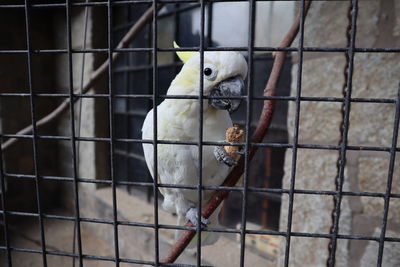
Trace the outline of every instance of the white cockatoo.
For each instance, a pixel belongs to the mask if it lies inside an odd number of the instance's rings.
[[[204,96],[219,96],[219,99],[205,99],[203,103],[203,141],[215,142],[224,141],[227,128],[232,127],[230,113],[237,109],[240,104],[240,99],[222,99],[223,96],[233,97],[242,95],[244,88],[244,80],[247,74],[247,64],[245,58],[239,52],[223,51],[216,52],[204,52],[203,85]],[[203,146],[202,166],[199,166],[199,150],[197,145],[158,144],[157,149],[158,158],[157,177],[159,183],[196,186],[199,182],[199,168],[202,167],[202,183],[206,186],[217,186],[221,185],[236,162],[226,153],[222,146]],[[199,135],[200,100],[196,99],[166,99],[157,106],[157,139],[199,142]],[[159,187],[160,191],[164,197],[163,208],[169,212],[178,214],[178,225],[183,225],[190,220],[196,226],[198,222],[198,190]],[[176,52],[184,65],[169,87],[167,95],[187,95],[198,96],[200,91],[200,54],[196,52]],[[142,139],[153,139],[153,110],[149,110],[142,128]],[[154,152],[152,144],[143,144],[144,155],[150,172],[154,180]],[[218,226],[218,217],[219,209],[209,219],[201,218],[201,223],[205,225],[209,224],[213,227]],[[204,232],[202,245],[212,244],[219,238],[215,232],[210,235]],[[214,192],[206,189],[202,195],[202,205],[206,204]]]

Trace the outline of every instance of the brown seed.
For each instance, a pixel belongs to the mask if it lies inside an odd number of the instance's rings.
[[[239,125],[234,125],[234,126],[227,129],[226,132],[226,142],[242,142],[244,134],[244,130],[240,129]],[[237,160],[240,158],[240,154],[238,152],[238,147],[236,146],[224,146],[224,148],[227,153],[232,159]]]

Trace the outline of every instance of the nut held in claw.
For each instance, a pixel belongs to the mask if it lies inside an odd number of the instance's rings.
[[[240,129],[239,125],[234,125],[234,126],[227,129],[226,132],[226,142],[243,142],[244,130]],[[239,146],[224,146],[224,149],[230,157],[236,161],[240,158],[239,150]]]

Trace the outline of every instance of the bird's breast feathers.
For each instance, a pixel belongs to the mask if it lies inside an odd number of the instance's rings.
[[[157,136],[159,140],[199,141],[199,129],[200,121],[199,106],[198,101],[179,100],[174,101],[170,100],[166,100],[157,107]],[[226,129],[232,126],[232,122],[228,112],[224,110],[219,110],[209,107],[204,110],[203,117],[203,141],[216,142],[225,140],[225,133]],[[144,138],[149,139],[153,139],[153,112],[151,111],[146,118],[145,122],[142,129]],[[184,101],[187,103],[178,103]]]

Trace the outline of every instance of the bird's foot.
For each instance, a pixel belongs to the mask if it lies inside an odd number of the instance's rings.
[[[224,163],[228,166],[231,167],[231,166],[235,166],[238,164],[233,158],[228,155],[223,146],[216,146],[214,150],[214,154],[216,158],[219,162],[223,162]]]
[[[190,222],[197,227],[198,223],[198,209],[193,207],[187,211],[186,216],[185,216],[187,221]],[[210,223],[209,220],[201,216],[200,221],[203,226],[205,226],[209,224]]]

